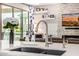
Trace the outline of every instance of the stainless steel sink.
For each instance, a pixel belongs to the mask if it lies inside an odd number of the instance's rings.
[[[28,47],[19,47],[21,48],[12,49],[9,51],[14,51],[25,52],[34,53],[45,54],[52,55],[56,55],[61,56],[65,51],[60,50],[56,50],[44,49],[40,48]]]

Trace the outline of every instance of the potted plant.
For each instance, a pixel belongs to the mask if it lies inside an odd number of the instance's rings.
[[[12,44],[14,43],[14,28],[18,28],[19,23],[17,19],[12,17],[8,17],[10,18],[5,18],[3,21],[4,26],[3,27],[3,28],[8,29],[10,29],[10,34],[9,39],[9,43]]]

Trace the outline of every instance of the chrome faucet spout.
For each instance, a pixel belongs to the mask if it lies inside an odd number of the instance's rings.
[[[38,31],[38,27],[41,22],[45,23],[46,27],[46,37],[45,41],[46,45],[44,46],[48,46],[48,25],[46,21],[42,20],[41,20],[37,23],[36,27],[36,31],[35,29],[36,33]]]

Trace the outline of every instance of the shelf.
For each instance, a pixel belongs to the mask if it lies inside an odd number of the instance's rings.
[[[43,11],[39,12],[35,12],[34,14],[44,14],[49,12],[47,11]]]
[[[56,18],[45,18],[45,20],[49,20],[54,19]]]
[[[64,28],[67,29],[78,29],[79,31],[79,28]]]

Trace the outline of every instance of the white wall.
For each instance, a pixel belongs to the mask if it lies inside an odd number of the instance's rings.
[[[49,19],[48,24],[48,34],[50,35],[51,33],[54,37],[58,37],[59,36],[58,33],[59,32],[58,29],[59,24],[58,26],[59,22],[58,24],[60,18],[61,18],[60,14],[61,10],[62,9],[58,7],[60,7],[60,4],[53,4],[51,5],[39,6],[36,7],[47,8],[48,8],[48,14],[54,14],[55,16],[55,18],[53,19]],[[36,19],[34,19],[37,24],[39,20],[44,20],[42,18],[42,14],[37,15],[36,13],[35,18]],[[45,25],[43,27],[43,24],[40,25],[44,28],[39,28],[42,30],[39,32],[44,32],[45,34],[45,27],[44,29]],[[45,20],[46,20],[46,19],[45,18]],[[35,23],[35,25],[36,25],[36,24]]]
[[[74,34],[72,35],[76,34],[74,35],[79,35],[79,30],[65,30],[64,26],[63,28],[62,25],[62,14],[73,13],[79,13],[79,4],[75,3],[77,4],[71,4],[73,3],[69,4],[64,3],[62,4],[55,4],[45,5],[35,6],[37,7],[41,7],[48,8],[48,13],[50,13],[55,15],[55,19],[50,22],[52,23],[48,23],[49,28],[49,32],[48,30],[49,34],[51,34],[55,37],[60,37],[61,38],[63,34],[68,34],[66,35],[70,34],[68,35]],[[37,24],[39,20],[42,20],[41,15],[40,13],[39,15],[35,15],[35,19],[34,19],[36,23],[35,26]],[[43,25],[42,24],[43,28],[39,28],[42,30],[39,32],[45,32],[45,29]]]
[[[61,21],[60,19],[61,19],[61,7],[60,7],[60,4],[52,4],[52,5],[47,6],[48,8],[49,13],[54,14],[55,15],[55,19],[52,21],[52,25],[51,26],[49,25],[49,29],[50,29],[49,31],[49,33],[52,33],[52,34],[54,37],[61,37],[61,34],[60,33],[61,33],[61,31],[59,27],[61,26],[60,20]],[[60,24],[60,25],[59,24]],[[51,29],[52,28],[52,29]],[[51,30],[51,31],[50,31]]]

